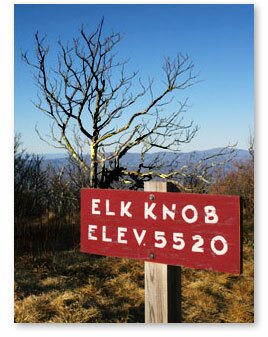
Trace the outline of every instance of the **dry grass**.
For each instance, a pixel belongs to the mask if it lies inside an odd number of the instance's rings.
[[[254,322],[254,275],[253,252],[253,245],[249,243],[244,246],[244,271],[242,275],[238,276],[201,270],[183,269],[183,294],[183,321],[191,323],[200,323],[204,322],[211,323],[249,323]]]
[[[144,293],[143,288],[143,270],[141,262],[122,259],[108,258],[82,254],[76,251],[68,251],[51,254],[46,254],[37,258],[22,257],[16,261],[15,276],[15,322],[92,322],[134,322],[143,320],[144,305],[143,300]]]
[[[144,286],[143,263],[138,261],[95,256],[83,254],[74,250],[61,252],[44,254],[37,257],[26,255],[16,259],[15,272],[15,322],[64,322],[68,323],[75,322],[144,322]],[[182,280],[183,298],[183,322],[193,323],[198,322],[253,322],[253,244],[249,242],[244,245],[244,274],[240,276],[184,268]]]

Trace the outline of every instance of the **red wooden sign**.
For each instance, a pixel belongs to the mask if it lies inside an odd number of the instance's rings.
[[[241,246],[240,223],[240,200],[238,196],[231,196],[162,192],[148,192],[116,190],[81,189],[81,252],[111,256],[129,258],[174,265],[219,271],[237,274],[241,273]]]

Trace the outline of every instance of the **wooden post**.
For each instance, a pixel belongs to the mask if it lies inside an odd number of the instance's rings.
[[[171,266],[164,264],[145,262],[145,323],[179,323],[181,320],[181,267]],[[144,184],[144,191],[161,192],[178,192],[179,190],[172,184],[159,181],[149,181]]]

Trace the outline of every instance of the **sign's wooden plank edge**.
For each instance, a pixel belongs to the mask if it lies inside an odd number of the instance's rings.
[[[237,199],[239,203],[240,198],[241,197],[237,195],[223,194],[224,195],[216,194],[209,194],[193,193],[181,192],[177,195],[176,196],[180,198],[184,196],[205,196],[219,198],[230,198]],[[122,193],[126,194],[133,193],[137,194],[139,193],[144,194],[149,193],[151,192],[147,190],[125,190],[109,189],[89,188],[82,188],[81,187],[80,192],[88,190],[93,190],[110,192],[112,191],[115,193]],[[167,191],[169,192],[157,191],[151,191],[156,193],[163,194],[174,195],[173,192]]]

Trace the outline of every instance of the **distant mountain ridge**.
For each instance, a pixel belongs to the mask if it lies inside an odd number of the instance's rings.
[[[197,162],[203,158],[205,158],[216,155],[220,150],[220,148],[213,148],[215,149],[201,150],[202,151],[181,152],[179,155],[179,161],[180,165],[184,165],[190,162]],[[68,163],[68,155],[63,153],[57,153],[55,154],[44,154],[40,156],[43,158],[43,165],[45,166],[50,165],[58,169]],[[157,152],[153,153],[147,153],[145,159],[145,165],[148,164],[154,160],[159,156],[162,157],[165,163],[169,163],[176,159],[178,155],[177,153],[169,152]],[[139,165],[140,159],[140,153],[127,153],[121,160],[121,165],[129,169],[133,169]],[[232,161],[226,165],[225,169],[228,170],[230,169],[234,162],[245,162],[251,158],[249,153],[247,150],[239,149],[235,149],[232,157]],[[222,156],[218,158],[216,157],[212,159],[218,161],[224,160],[226,156]],[[90,159],[89,155],[85,156],[85,160],[89,163]]]

